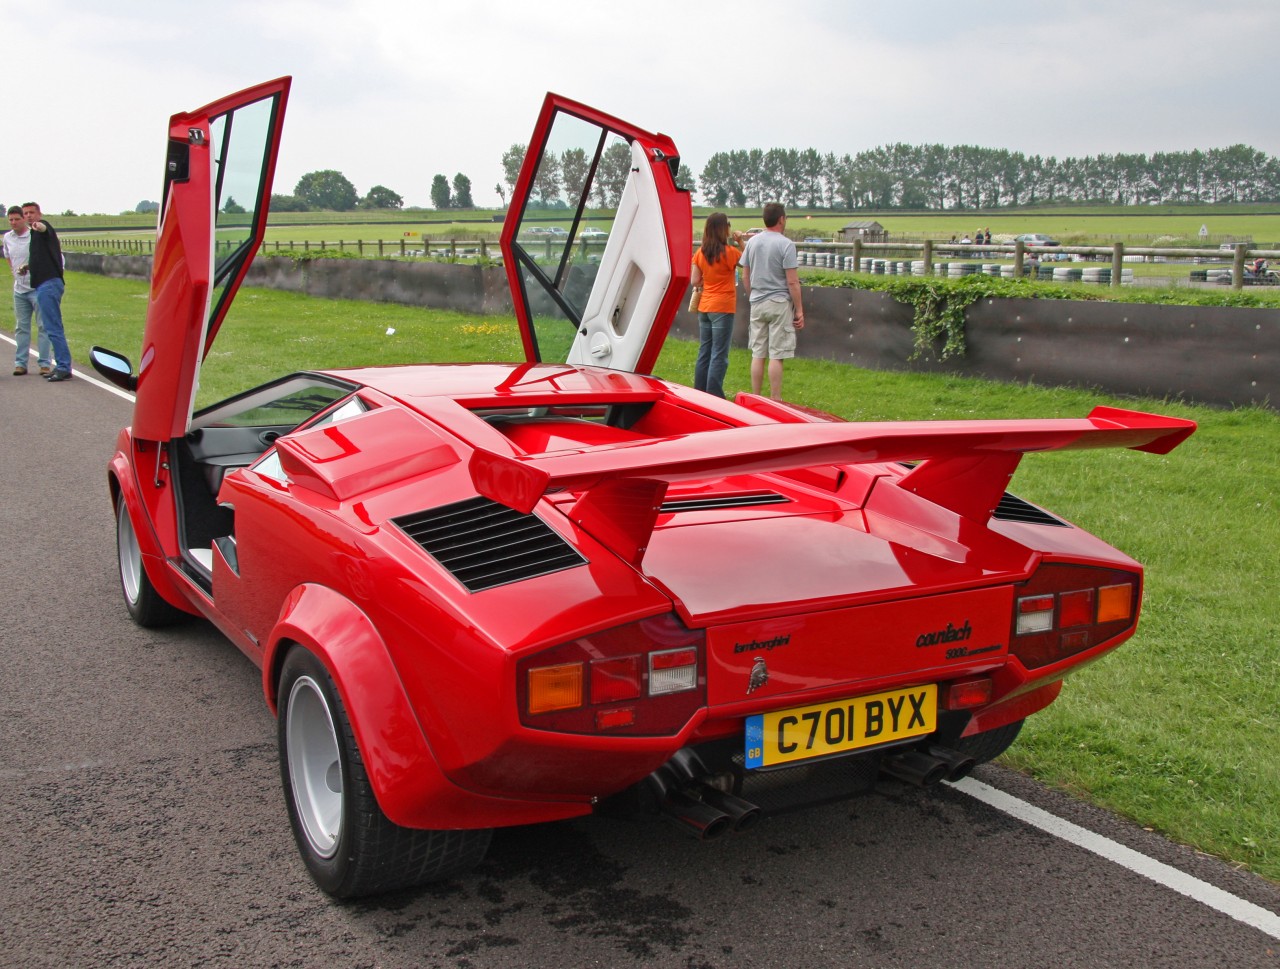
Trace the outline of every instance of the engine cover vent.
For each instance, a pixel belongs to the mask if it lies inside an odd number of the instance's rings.
[[[792,500],[773,491],[728,495],[714,495],[677,499],[663,503],[659,510],[664,513],[725,509],[786,503]]]
[[[1028,524],[1050,525],[1060,527],[1070,527],[1067,523],[1018,497],[1006,492],[999,501],[993,517],[1000,520],[1012,521]]]
[[[559,535],[534,514],[523,514],[485,498],[475,498],[427,511],[403,516],[391,520],[472,592],[476,592],[586,564],[586,560]]]

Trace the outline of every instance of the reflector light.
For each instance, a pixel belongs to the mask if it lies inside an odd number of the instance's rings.
[[[1052,611],[1054,604],[1054,597],[1050,594],[1022,598],[1018,600],[1018,613],[1026,613]]]
[[[989,702],[993,695],[993,682],[988,678],[984,677],[976,679],[959,681],[946,685],[944,697],[944,708],[950,710],[966,709],[981,706]]]
[[[1090,644],[1090,638],[1088,630],[1079,630],[1075,631],[1063,633],[1060,642],[1061,649],[1069,653],[1077,652],[1087,648]]]
[[[692,648],[685,648],[674,650],[659,651],[650,654],[650,670],[662,670],[693,665],[696,666],[697,660],[697,650]]]
[[[536,713],[577,708],[583,705],[583,687],[584,671],[581,662],[561,665],[531,669],[528,673],[528,708],[530,713]]]
[[[590,689],[591,703],[596,704],[639,698],[641,691],[640,656],[628,656],[614,659],[593,660],[590,667],[591,671]]]
[[[1053,628],[1054,600],[1053,595],[1019,598],[1017,605],[1016,634],[1025,635],[1049,631]]]
[[[1094,605],[1094,591],[1090,589],[1062,593],[1059,597],[1059,627],[1066,628],[1092,624],[1095,620]]]
[[[1104,586],[1098,589],[1098,609],[1097,622],[1104,622],[1131,619],[1132,613],[1133,586],[1127,584]]]
[[[596,711],[595,723],[598,730],[604,730],[614,728],[625,727],[634,725],[636,718],[635,708],[630,706]]]
[[[649,654],[649,696],[655,696],[696,689],[698,677],[697,650],[692,648],[653,652]]]

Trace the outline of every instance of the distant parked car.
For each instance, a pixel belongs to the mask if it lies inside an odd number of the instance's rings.
[[[1025,245],[1046,246],[1057,246],[1060,242],[1042,234],[1024,234],[1015,237],[1015,241],[1022,241]]]
[[[594,228],[587,228],[580,231],[579,238],[584,239],[607,239],[608,233],[602,230]]]
[[[821,244],[826,242],[827,240],[823,238],[819,237],[807,237],[802,241],[805,243],[817,243]]]

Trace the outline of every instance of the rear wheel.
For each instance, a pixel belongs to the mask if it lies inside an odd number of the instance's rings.
[[[295,839],[309,871],[324,892],[341,899],[370,895],[446,878],[473,868],[483,857],[490,842],[491,830],[423,830],[400,827],[387,818],[377,803],[341,699],[328,672],[316,656],[302,647],[294,647],[284,660],[279,687],[278,738],[282,780]]]
[[[1016,739],[1025,721],[1019,720],[1004,726],[962,738],[957,745],[958,749],[980,763],[985,763],[993,760],[1005,751]]]
[[[165,626],[184,618],[187,614],[162,598],[146,574],[138,541],[123,496],[117,499],[116,511],[117,521],[117,542],[118,564],[123,595],[129,614],[138,625],[147,628]]]

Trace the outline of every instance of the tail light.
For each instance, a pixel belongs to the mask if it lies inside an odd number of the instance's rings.
[[[586,635],[521,659],[517,665],[517,691],[521,723],[528,727],[559,732],[662,736],[676,734],[705,703],[705,636],[702,630],[690,630],[672,613]]]
[[[1011,652],[1029,669],[1049,665],[1132,631],[1136,624],[1140,600],[1140,576],[1135,573],[1112,569],[1062,565],[1044,565],[1017,591],[1011,636]]]

